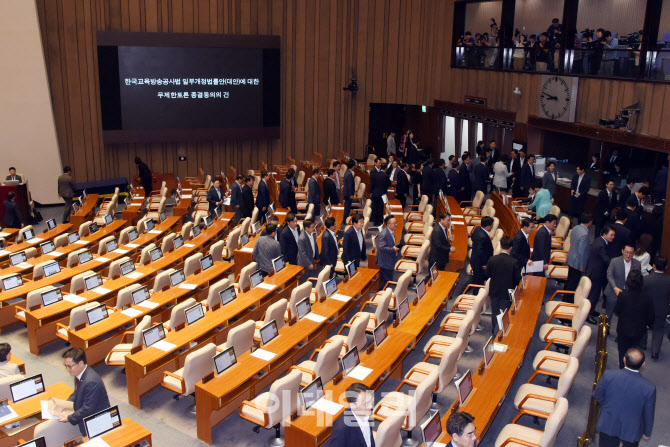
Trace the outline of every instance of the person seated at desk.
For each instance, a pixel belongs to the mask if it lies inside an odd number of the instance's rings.
[[[19,183],[23,183],[22,177],[16,173],[16,168],[14,167],[10,167],[9,170],[9,174],[10,175],[6,176],[6,181],[18,181]]]
[[[253,258],[257,263],[261,273],[265,276],[274,269],[272,262],[272,260],[280,256],[281,256],[281,248],[279,243],[275,238],[277,230],[277,226],[274,224],[267,224],[265,230],[267,235],[259,237],[254,247],[252,254]]]
[[[535,192],[534,196],[534,200],[529,204],[528,209],[536,209],[536,216],[541,218],[546,216],[550,212],[552,207],[551,196],[550,191],[542,187],[542,181],[539,179],[535,179],[534,184],[534,188]]]
[[[6,228],[22,228],[24,225],[22,221],[20,213],[17,204],[13,201],[16,194],[12,191],[10,191],[7,196],[7,200],[3,202],[4,213],[3,226]]]
[[[11,355],[11,345],[7,343],[0,343],[0,377],[6,377],[21,374],[18,364],[10,363]]]
[[[337,419],[333,425],[329,447],[374,447],[375,443],[369,420],[371,415],[374,404],[374,392],[365,385],[361,383],[354,383],[347,388],[346,392],[346,399],[349,405],[341,417]]]
[[[74,413],[62,417],[58,420],[63,423],[68,422],[73,425],[78,425],[83,436],[86,436],[86,431],[83,420],[87,417],[97,413],[110,407],[110,403],[104,383],[96,371],[92,368],[88,368],[85,352],[78,348],[70,348],[64,352],[62,356],[64,365],[70,376],[75,377],[75,386],[74,391],[67,400],[73,402]]]
[[[473,422],[475,417],[465,412],[456,412],[449,417],[446,424],[447,433],[453,438],[447,447],[474,447],[477,441],[476,428]]]

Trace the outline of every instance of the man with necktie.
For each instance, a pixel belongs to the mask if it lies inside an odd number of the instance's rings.
[[[449,261],[449,254],[455,252],[455,247],[452,246],[448,232],[450,231],[451,223],[451,215],[447,211],[440,214],[438,223],[434,224],[433,231],[431,234],[431,248],[429,258],[429,266],[432,266],[434,262],[439,270],[444,270]]]
[[[379,290],[382,290],[389,281],[393,281],[393,274],[399,249],[395,237],[394,233],[397,227],[397,221],[393,215],[387,215],[384,219],[385,226],[380,233],[378,238],[377,259],[376,257],[377,264],[380,268]]]
[[[338,255],[338,246],[336,232],[336,223],[334,217],[328,217],[325,221],[325,225],[326,229],[323,231],[322,238],[322,248],[320,256],[320,262],[323,269],[327,264],[331,266],[330,278],[334,276]]]
[[[207,200],[209,204],[209,213],[214,214],[216,208],[222,205],[223,201],[223,195],[220,188],[221,184],[221,180],[218,178],[216,178],[213,183],[209,191],[207,196]]]
[[[9,170],[9,174],[6,178],[6,181],[18,181],[19,183],[23,183],[22,178],[21,176],[17,175],[15,167],[10,167]]]
[[[362,230],[364,223],[364,217],[360,214],[356,214],[352,216],[350,228],[345,233],[343,243],[343,249],[342,260],[345,265],[350,262],[354,262],[354,265],[358,268],[361,260],[366,260],[366,246]]]
[[[237,175],[236,180],[233,184],[231,190],[231,205],[235,214],[232,225],[236,225],[243,216],[242,205],[242,191],[241,184],[243,180],[243,175]]]
[[[268,175],[267,171],[261,171],[261,179],[259,183],[257,193],[256,200],[256,204],[255,204],[258,209],[258,221],[265,222],[266,218],[266,214],[268,210],[270,203],[270,199],[269,190],[267,184]]]
[[[303,278],[303,282],[307,281],[307,278],[311,277],[315,277],[318,272],[318,266],[314,262],[320,259],[318,246],[315,239],[315,223],[310,219],[305,219],[303,222],[303,227],[304,231],[301,234],[298,241],[298,257],[297,261],[298,265],[305,267],[305,272]]]

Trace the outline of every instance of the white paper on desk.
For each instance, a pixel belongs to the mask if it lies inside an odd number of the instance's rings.
[[[129,308],[122,311],[120,312],[123,314],[131,318],[134,318],[142,314],[142,312],[138,310],[131,308]]]
[[[113,249],[112,253],[125,254],[129,252],[130,250],[118,248],[114,250]]]
[[[336,415],[338,412],[344,408],[343,405],[337,403],[329,400],[325,398],[320,398],[317,402],[316,401],[312,407],[313,408],[332,415]]]
[[[56,257],[57,256],[65,255],[64,254],[64,253],[57,251],[51,251],[53,252],[48,253],[48,255]]]
[[[106,443],[101,437],[97,437],[83,444],[81,444],[81,447],[110,447],[108,443]]]
[[[183,245],[186,247],[195,247],[195,245],[193,244],[187,243]]]
[[[262,282],[263,283],[259,283],[256,287],[261,288],[268,290],[273,290],[278,287],[275,285]]]
[[[454,225],[465,225],[465,222],[461,221],[453,221],[453,219],[451,223]]]
[[[344,206],[333,206],[332,205],[331,210],[344,210]]]
[[[352,297],[336,293],[329,298],[331,298],[339,301],[346,302],[350,301],[352,298]]]
[[[143,276],[144,275],[140,272],[134,271],[125,276],[130,279],[137,279]]]
[[[159,230],[151,230],[147,233],[154,234],[160,234],[163,232]]]
[[[181,283],[178,287],[180,289],[193,290],[198,286],[195,284]]]
[[[358,380],[364,381],[367,377],[373,370],[369,368],[365,367],[361,365],[358,365],[352,370],[346,376]]]
[[[391,215],[398,216],[403,216],[403,213],[399,212],[398,213],[394,212],[391,212]]]
[[[453,220],[453,218],[464,218],[464,216],[462,215],[453,215],[451,216]]]
[[[402,205],[389,205],[389,208],[392,209],[402,209]]]
[[[136,248],[140,246],[138,244],[128,243],[129,244],[125,244],[125,246],[131,248]]]
[[[185,194],[180,197],[183,199],[192,199],[192,195],[190,194],[186,195],[188,194]]]
[[[73,243],[75,244],[84,245],[88,243],[87,241],[79,240],[78,240]]]
[[[190,192],[193,190],[190,188],[186,189],[185,187],[183,190],[182,188],[182,192]]]
[[[44,239],[42,238],[36,237],[32,239],[28,242],[39,242],[37,243],[44,241]]]
[[[67,295],[63,295],[63,300],[74,304],[78,304],[83,302],[87,300],[86,299],[73,294],[65,294]]]
[[[287,215],[287,212],[276,212],[273,214],[278,215]]]
[[[2,232],[0,232],[0,237],[6,237],[10,235],[10,233]]]
[[[245,247],[243,248],[241,248],[240,251],[244,252],[248,252],[253,253],[253,248]]]
[[[167,352],[168,352],[176,348],[176,344],[171,343],[164,340],[161,340],[151,345],[150,347],[154,347],[162,351]]]
[[[153,302],[149,300],[145,300],[138,304],[138,306],[150,309],[152,309],[156,308],[159,304],[160,303]]]
[[[326,317],[325,317],[311,312],[304,316],[304,318],[315,322],[320,323],[326,320]]]
[[[25,262],[20,262],[22,263],[16,264],[16,268],[17,267],[24,269],[32,268],[33,266],[32,264]]]
[[[48,406],[48,401],[46,400],[42,400],[40,401],[41,411],[41,418],[46,420],[53,419],[60,419],[60,417],[55,415],[49,411]]]
[[[267,351],[263,349],[258,349],[251,353],[251,356],[253,356],[260,359],[265,361],[269,361],[270,360],[276,356],[276,354],[269,351]]]
[[[97,257],[95,260],[99,262],[109,262],[110,260],[110,259],[103,256],[99,256],[101,257]]]
[[[10,252],[6,250],[0,250],[0,256],[6,255],[11,253]]]
[[[535,261],[530,264],[532,265],[525,265],[526,273],[540,272],[543,272],[544,263],[545,262],[541,260],[539,261]]]
[[[6,411],[10,412],[4,416],[0,417],[0,424],[4,423],[6,421],[17,418],[19,416],[11,406],[7,405],[5,411]]]
[[[100,294],[104,294],[111,293],[111,290],[107,289],[103,287],[97,287],[93,289],[90,290],[93,292]]]

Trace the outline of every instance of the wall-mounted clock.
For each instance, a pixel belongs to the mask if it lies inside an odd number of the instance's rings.
[[[539,116],[545,118],[567,122],[574,122],[577,99],[578,86],[579,78],[574,77],[551,75],[544,75],[542,78],[539,106]]]

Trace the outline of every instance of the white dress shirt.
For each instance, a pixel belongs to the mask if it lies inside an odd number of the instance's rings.
[[[363,434],[367,447],[371,447],[371,431],[369,423],[368,423],[360,418],[354,413],[352,412],[357,423]]]
[[[335,234],[332,230],[328,229],[327,231],[332,235],[334,242],[335,240],[336,247],[340,248],[339,247],[339,246],[337,242],[337,238]]]
[[[581,183],[584,176],[584,174],[583,174],[578,177],[578,182],[576,187],[575,194],[578,193],[579,187]]]
[[[289,228],[291,231],[295,239],[296,243],[297,245],[298,243],[299,235],[297,226],[296,228],[291,228],[289,225]]]
[[[316,253],[315,242],[314,237],[314,233],[310,234],[308,234],[308,238],[310,242],[313,254],[313,257]]]
[[[356,231],[357,235],[360,249],[362,250],[364,246],[364,239],[362,234],[362,230],[358,230]]]
[[[632,260],[627,262],[624,259],[625,276],[625,278],[626,280],[630,272],[632,265]]]

